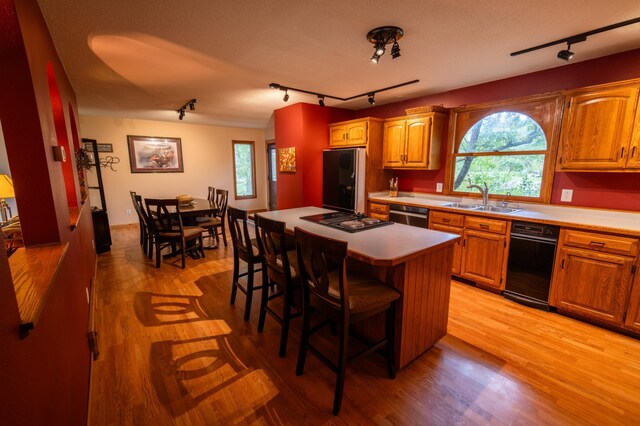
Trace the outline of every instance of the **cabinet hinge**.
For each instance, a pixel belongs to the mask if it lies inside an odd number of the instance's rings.
[[[631,272],[633,275],[636,271],[636,265],[632,265]]]

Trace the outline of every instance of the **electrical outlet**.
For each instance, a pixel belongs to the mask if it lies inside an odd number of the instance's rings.
[[[573,190],[571,189],[563,189],[561,195],[561,201],[564,202],[571,202],[572,200]]]
[[[439,182],[437,182],[436,187],[436,192],[440,193],[443,192],[443,183]]]
[[[127,215],[131,215],[132,213],[131,209],[127,209],[126,212]]]

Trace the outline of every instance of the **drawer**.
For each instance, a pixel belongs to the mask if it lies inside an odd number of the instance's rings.
[[[378,213],[387,214],[389,210],[389,205],[380,203],[370,202],[369,204],[369,208],[370,212],[374,212]]]
[[[433,211],[433,209],[430,213],[430,222],[432,223],[439,224],[456,227],[464,227],[464,216],[460,214],[449,213],[447,212]]]
[[[505,234],[507,229],[507,221],[501,220],[491,219],[482,217],[470,216],[466,216],[465,220],[465,224],[466,228],[470,229],[474,229],[478,230],[501,234]]]
[[[389,218],[388,214],[384,214],[378,213],[372,211],[369,215],[372,218],[378,219],[382,221],[388,221],[389,219]]]
[[[580,247],[599,251],[632,256],[638,255],[639,240],[637,239],[611,235],[585,232],[574,230],[565,230],[564,234],[563,243],[566,246]]]

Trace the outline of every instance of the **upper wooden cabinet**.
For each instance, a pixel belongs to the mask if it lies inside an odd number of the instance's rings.
[[[640,84],[636,83],[612,84],[574,90],[566,93],[565,109],[562,126],[557,164],[556,170],[572,171],[579,170],[602,171],[621,171],[640,168],[640,122],[640,114],[637,114]]]
[[[330,147],[364,146],[368,143],[369,118],[354,120],[334,124],[329,126],[330,136]]]
[[[440,156],[443,134],[447,115],[442,113],[429,113],[412,116],[400,117],[386,120],[384,124],[383,153],[383,168],[401,168],[427,170],[440,169]]]

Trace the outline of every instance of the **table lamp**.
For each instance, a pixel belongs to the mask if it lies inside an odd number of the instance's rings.
[[[11,210],[8,204],[6,203],[5,198],[14,198],[15,196],[12,180],[8,175],[4,174],[0,174],[0,210],[1,218],[2,222],[6,222],[12,215]]]

